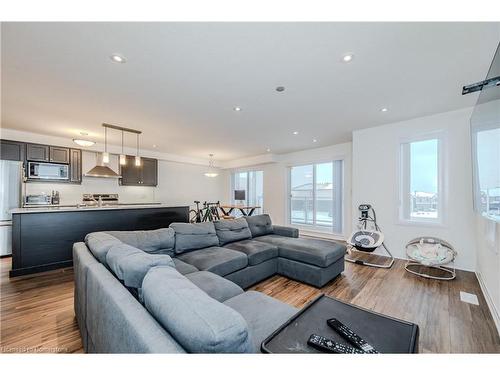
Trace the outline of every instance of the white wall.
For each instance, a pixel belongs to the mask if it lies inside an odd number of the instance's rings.
[[[405,258],[405,244],[413,238],[425,235],[439,237],[451,243],[459,253],[456,264],[459,269],[475,270],[476,257],[474,231],[474,218],[472,194],[472,177],[470,135],[470,121],[471,109],[464,109],[361,130],[353,132],[353,150],[352,207],[353,213],[357,212],[357,206],[361,203],[371,203],[376,210],[378,222],[385,236],[387,246],[396,257]],[[448,163],[444,171],[447,178],[445,186],[448,204],[445,211],[446,217],[443,226],[436,226],[417,224],[400,224],[398,214],[399,166],[400,144],[402,140],[430,133],[443,130],[446,138],[446,159]]]
[[[291,153],[278,155],[273,155],[272,159],[275,162],[250,166],[246,166],[239,168],[232,168],[230,172],[241,170],[262,170],[264,174],[264,212],[270,214],[273,222],[279,225],[287,225],[287,190],[288,170],[289,166],[343,159],[344,161],[344,222],[343,231],[344,237],[351,232],[351,211],[351,143],[344,143],[336,145]],[[230,180],[228,175],[227,180],[227,200],[230,201]],[[239,161],[235,161],[231,164],[237,165]]]

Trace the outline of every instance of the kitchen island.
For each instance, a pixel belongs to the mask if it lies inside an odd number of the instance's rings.
[[[65,267],[72,266],[72,247],[74,243],[83,241],[87,233],[99,231],[122,230],[150,230],[168,227],[172,222],[188,222],[189,206],[170,207],[160,204],[117,204],[106,206],[65,206],[34,208],[20,208],[12,210],[12,269],[9,274],[11,277],[40,272]]]

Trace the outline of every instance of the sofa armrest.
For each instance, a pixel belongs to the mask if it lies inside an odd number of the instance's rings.
[[[299,230],[296,228],[289,227],[276,225],[273,225],[273,230],[274,234],[287,237],[298,238],[299,236]]]

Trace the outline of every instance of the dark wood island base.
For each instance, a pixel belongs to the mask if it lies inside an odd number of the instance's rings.
[[[168,227],[172,222],[188,222],[189,206],[171,207],[154,207],[112,208],[108,207],[96,208],[87,208],[67,210],[62,209],[34,211],[20,209],[12,214],[12,269],[8,275],[12,277],[72,266],[72,248],[74,243],[83,241],[88,233],[99,231],[118,230],[150,230]]]

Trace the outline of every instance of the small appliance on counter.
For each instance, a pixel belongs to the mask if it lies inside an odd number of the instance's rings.
[[[52,203],[52,196],[47,194],[38,194],[36,195],[26,195],[25,197],[24,206],[40,206],[51,205]]]

